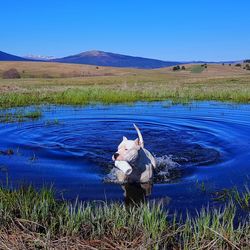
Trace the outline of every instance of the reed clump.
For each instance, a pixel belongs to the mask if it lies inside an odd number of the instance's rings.
[[[249,215],[245,214],[244,218],[238,216],[240,200],[245,200],[246,194],[238,195],[236,201],[231,200],[225,205],[219,208],[204,208],[192,217],[188,214],[183,217],[177,214],[171,216],[159,203],[143,203],[127,207],[121,203],[89,202],[57,200],[53,188],[43,188],[38,191],[31,186],[12,190],[0,188],[0,249],[7,249],[121,249],[217,249],[248,249],[250,241],[250,224]]]
[[[42,113],[41,110],[37,109],[33,110],[27,111],[24,110],[21,110],[12,112],[0,111],[0,122],[4,123],[4,122],[8,123],[13,122],[22,122],[30,120],[34,120],[38,119],[42,117]]]

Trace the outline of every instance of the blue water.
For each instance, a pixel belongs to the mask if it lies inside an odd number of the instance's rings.
[[[2,152],[10,148],[14,151],[13,155],[0,154],[0,181],[5,185],[8,178],[8,185],[14,186],[32,184],[38,187],[53,184],[58,193],[67,199],[74,199],[78,196],[81,200],[123,200],[127,202],[130,196],[140,199],[140,195],[147,193],[147,198],[163,202],[166,207],[180,210],[197,208],[208,203],[213,206],[217,203],[212,198],[214,192],[226,188],[238,187],[241,191],[250,181],[250,105],[234,105],[215,102],[196,102],[186,106],[180,105],[171,106],[168,102],[159,102],[155,103],[138,103],[134,105],[115,105],[107,106],[99,105],[83,107],[59,106],[41,106],[42,118],[37,120],[31,120],[19,123],[0,123],[0,148]],[[152,187],[128,186],[123,187],[117,184],[107,183],[103,181],[113,166],[111,157],[124,135],[131,139],[136,139],[136,132],[133,127],[133,122],[139,126],[143,135],[146,147],[162,162],[167,165],[169,160],[179,165],[164,181],[156,181]],[[203,184],[207,190],[201,189]]]

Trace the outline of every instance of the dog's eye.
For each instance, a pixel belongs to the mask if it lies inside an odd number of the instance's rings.
[[[129,149],[125,148],[126,151]]]

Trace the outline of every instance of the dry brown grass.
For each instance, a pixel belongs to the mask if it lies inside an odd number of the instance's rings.
[[[172,67],[150,70],[128,68],[110,67],[106,67],[89,65],[75,64],[70,64],[47,62],[0,62],[0,77],[3,72],[12,68],[16,68],[23,78],[67,78],[78,77],[82,78],[91,77],[109,76],[113,76],[128,77],[126,76],[134,77],[138,76],[143,77],[149,77],[152,79],[156,78],[159,79],[183,79],[181,78],[190,79],[199,79],[221,77],[250,76],[250,72],[242,68],[244,67],[238,67],[226,65],[216,64],[208,64],[207,68],[203,72],[199,73],[192,73],[191,70],[196,64],[185,64],[186,70],[176,71],[175,73],[172,69]]]
[[[71,64],[58,63],[50,62],[14,62],[10,61],[8,62],[0,62],[0,75],[5,71],[11,69],[9,68],[14,68],[18,70],[22,77],[29,78],[53,78],[76,77],[83,77],[96,76],[123,75],[136,73],[137,70],[131,69],[120,68],[96,66],[91,65]]]
[[[100,249],[105,250],[112,250],[135,249],[141,249],[142,246],[145,246],[145,243],[143,235],[139,235],[132,241],[128,241],[120,239],[110,238],[104,237],[101,239],[92,239],[85,240],[83,234],[83,237],[79,237],[65,236],[60,238],[52,239],[49,235],[45,236],[38,233],[35,233],[25,229],[25,227],[21,229],[17,227],[16,230],[12,228],[10,232],[4,231],[0,231],[0,249],[11,250],[22,250],[45,249],[52,249],[63,250],[67,249],[74,250],[96,250]]]
[[[250,75],[250,71],[243,69],[243,67],[235,67],[235,65],[228,66],[230,65],[226,64],[223,66],[224,65],[218,64],[208,64],[206,70],[205,68],[203,72],[197,74],[191,72],[192,67],[196,66],[196,64],[186,64],[184,65],[186,69],[187,70],[183,70],[175,72],[172,69],[172,67],[163,68],[155,70],[156,71],[167,74],[174,75],[177,77],[199,78],[205,78],[224,77],[228,77]]]

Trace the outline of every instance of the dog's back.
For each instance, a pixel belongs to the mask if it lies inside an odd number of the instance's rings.
[[[141,148],[139,152],[139,156],[133,166],[133,170],[131,174],[128,178],[128,182],[143,182],[141,183],[149,182],[152,178],[153,172],[153,168],[157,167],[156,166],[156,162],[155,159],[152,155],[147,149],[143,148]]]

